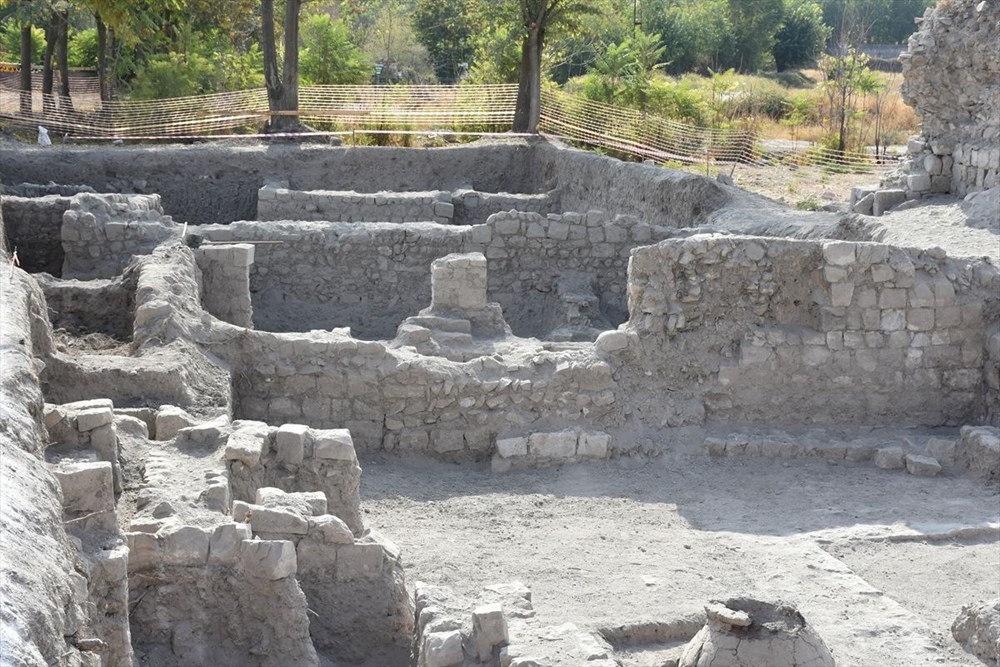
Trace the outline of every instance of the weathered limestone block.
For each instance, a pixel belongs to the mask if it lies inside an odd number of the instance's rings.
[[[936,476],[941,469],[941,467],[937,460],[929,456],[914,454],[907,454],[905,458],[907,471],[912,475],[929,477]]]
[[[76,463],[63,463],[53,469],[53,473],[59,481],[62,488],[64,510],[68,512],[83,513],[113,511],[115,507],[112,467],[110,463],[104,461],[91,463],[82,462]]]
[[[255,505],[250,507],[250,524],[254,533],[292,535],[303,535],[307,533],[309,525],[307,519],[292,511],[281,509],[271,509]]]
[[[382,545],[377,543],[360,543],[340,544],[337,549],[337,581],[351,581],[359,579],[373,579],[381,575],[385,554]]]
[[[247,575],[270,580],[278,580],[295,574],[297,570],[297,563],[295,546],[293,542],[286,540],[246,540],[241,543],[240,556],[240,562]]]
[[[965,605],[951,627],[952,634],[956,641],[966,649],[988,664],[1000,665],[1000,599],[995,599],[987,602]]]
[[[523,437],[512,437],[508,438],[498,438],[496,441],[496,449],[497,453],[500,457],[507,458],[515,456],[526,456],[528,449],[528,439]]]
[[[352,437],[348,429],[328,429],[326,430],[314,430],[313,435],[313,457],[320,459],[327,459],[343,461],[357,461],[356,453]]]
[[[229,437],[225,451],[225,458],[230,461],[239,461],[248,467],[253,468],[259,464],[266,438],[266,434],[262,434],[251,430],[236,430]]]
[[[91,431],[102,426],[111,424],[113,421],[113,410],[109,407],[99,407],[79,411],[76,416],[78,430],[82,432]]]
[[[153,435],[157,440],[165,441],[173,439],[182,428],[186,428],[194,425],[198,421],[181,408],[174,406],[167,405],[161,406],[157,413],[155,419],[155,427]]]
[[[494,650],[504,646],[509,639],[507,622],[500,604],[496,603],[477,607],[472,614],[473,630],[472,639],[473,647],[478,656],[480,662],[486,663],[494,657]]]
[[[578,438],[576,431],[564,431],[555,433],[535,433],[530,436],[528,442],[528,449],[530,454],[537,457],[552,459],[563,459],[572,458],[576,453],[576,447]]]
[[[275,438],[276,458],[278,463],[294,465],[301,465],[304,459],[306,447],[309,441],[309,426],[298,424],[285,424],[279,427]]]
[[[462,633],[456,630],[445,632],[438,632],[427,634],[424,638],[424,642],[421,653],[422,667],[454,667],[463,663],[464,655],[462,648]]]
[[[321,541],[328,544],[351,544],[354,540],[354,536],[347,524],[334,515],[324,514],[310,519],[309,526],[309,533],[318,536]]]
[[[216,527],[211,536],[209,544],[208,565],[233,565],[238,561],[242,542],[251,539],[251,527],[247,524],[230,523]]]
[[[876,450],[874,457],[874,462],[877,467],[884,470],[903,470],[906,466],[904,450],[900,447],[884,447]]]
[[[973,477],[987,481],[995,481],[1000,480],[1000,429],[993,427],[976,427],[966,426],[961,429],[961,436],[956,446],[955,457],[957,465]]]
[[[211,535],[207,530],[196,526],[168,526],[160,530],[157,536],[163,539],[162,556],[162,562],[167,565],[194,567],[205,566],[208,557]]]
[[[589,432],[580,432],[577,448],[577,455],[582,457],[597,458],[603,459],[608,457],[610,441],[610,437],[607,433]]]
[[[481,253],[451,254],[435,260],[431,265],[432,285],[432,295],[431,312],[466,311],[481,310],[487,308],[487,264],[485,256]]]

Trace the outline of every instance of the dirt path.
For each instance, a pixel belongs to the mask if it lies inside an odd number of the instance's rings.
[[[631,470],[615,462],[494,476],[482,469],[411,460],[370,459],[363,462],[362,498],[367,525],[382,530],[403,548],[409,584],[419,580],[448,586],[469,595],[489,584],[518,578],[531,587],[538,617],[553,624],[571,621],[589,627],[612,626],[648,620],[668,621],[699,611],[706,599],[742,592],[794,601],[826,640],[841,666],[949,664],[979,665],[949,638],[951,600],[983,598],[988,587],[982,578],[991,554],[1000,562],[996,524],[1000,519],[1000,494],[966,478],[923,479],[858,465],[757,460],[712,460],[694,457],[659,461]],[[851,559],[846,564],[830,555],[855,542],[922,532],[942,533],[992,523],[975,547],[946,551],[927,549],[922,566],[891,582],[879,577],[866,581],[867,561]],[[939,580],[937,570],[950,567],[949,598],[937,615],[918,602]],[[884,564],[918,545],[886,543],[876,559]],[[629,665],[658,664],[640,650],[621,655]]]

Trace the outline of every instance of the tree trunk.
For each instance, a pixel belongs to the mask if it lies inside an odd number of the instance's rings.
[[[57,43],[57,57],[58,67],[60,71],[60,97],[59,104],[60,110],[72,110],[73,106],[70,94],[70,82],[68,62],[68,10],[59,13],[59,37]]]
[[[265,82],[271,116],[269,122],[265,127],[265,132],[291,132],[300,131],[302,127],[296,114],[287,112],[298,112],[299,55],[298,51],[300,0],[287,0],[284,31],[284,61],[280,69],[278,63],[275,35],[274,8],[274,0],[262,0],[262,34]]]
[[[98,42],[97,46],[98,54],[97,60],[100,96],[102,102],[110,100],[110,87],[107,80],[107,29],[99,14],[95,14]]]
[[[541,56],[543,37],[543,30],[535,23],[528,27],[528,31],[522,42],[522,50],[519,77],[519,84],[512,131],[523,133],[537,133],[540,113]]]
[[[31,114],[32,110],[32,25],[26,21],[21,25],[20,42],[20,114]]]
[[[42,82],[43,112],[48,113],[54,110],[55,107],[53,95],[53,69],[52,65],[56,42],[58,37],[56,27],[58,22],[57,15],[54,11],[45,30],[46,46],[43,59],[43,77]]]

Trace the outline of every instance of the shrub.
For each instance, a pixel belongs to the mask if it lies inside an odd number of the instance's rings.
[[[7,60],[11,62],[20,62],[20,24],[12,20],[0,29],[0,51],[3,55],[0,60]],[[43,59],[45,44],[45,37],[44,30],[36,26],[32,26],[32,64],[41,64]]]
[[[137,73],[132,83],[132,95],[139,99],[156,99],[187,96],[213,92],[217,74],[215,66],[208,58],[194,53],[188,54],[173,52],[151,56]]]
[[[355,84],[368,83],[371,79],[374,69],[373,64],[350,39],[350,33],[342,21],[332,19],[327,14],[317,14],[307,18],[302,27],[302,39],[304,46],[300,54],[300,72],[303,84]]]
[[[79,67],[96,68],[98,64],[98,37],[96,28],[91,28],[74,33],[69,39],[68,50],[69,65],[72,67]]]

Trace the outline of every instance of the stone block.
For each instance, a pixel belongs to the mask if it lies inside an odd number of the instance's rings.
[[[956,446],[955,458],[958,465],[972,476],[981,480],[994,482],[1000,480],[1000,432],[996,428],[986,427],[967,427],[962,428],[961,437]]]
[[[163,563],[169,565],[192,567],[204,566],[207,561],[210,544],[210,535],[205,529],[195,526],[175,526],[162,529],[158,535],[163,538]]]
[[[503,458],[507,458],[517,456],[527,456],[527,438],[521,437],[514,437],[510,438],[497,438],[496,445],[497,454]]]
[[[144,532],[130,532],[124,534],[129,551],[127,567],[129,571],[142,570],[159,565],[162,560],[162,544],[155,534]]]
[[[919,476],[935,476],[942,469],[939,463],[935,458],[925,455],[907,454],[905,458],[906,468],[909,474]]]
[[[343,544],[337,547],[337,566],[336,577],[338,581],[350,581],[362,579],[369,579],[378,577],[381,573],[384,557],[384,550],[380,544],[353,543],[355,544]]]
[[[941,462],[951,462],[954,460],[956,447],[957,443],[955,439],[939,438],[931,438],[927,443],[925,449],[925,453]]]
[[[610,441],[610,435],[600,432],[582,432],[579,436],[577,447],[577,455],[583,457],[604,459],[608,457]]]
[[[852,211],[859,214],[871,216],[873,213],[873,208],[875,197],[875,193],[868,193],[859,199],[852,206]]]
[[[500,604],[493,603],[475,608],[472,614],[473,627],[472,644],[480,662],[487,663],[492,659],[494,648],[500,647],[507,644],[509,639],[507,623]]]
[[[310,519],[309,528],[310,534],[316,536],[323,542],[329,544],[351,544],[354,540],[353,533],[343,520],[333,515],[325,514]]]
[[[236,563],[239,557],[242,542],[251,539],[251,529],[249,525],[245,524],[230,523],[217,526],[213,532],[209,542],[208,565],[232,565]]]
[[[462,633],[458,630],[430,633],[424,636],[421,655],[422,667],[455,667],[462,664],[464,660],[464,655],[462,647]]]
[[[301,465],[303,463],[309,430],[307,426],[299,424],[285,424],[278,428],[275,439],[276,459],[278,463],[294,465]]]
[[[875,199],[873,203],[873,215],[880,216],[896,206],[906,201],[906,194],[904,190],[900,189],[889,189],[885,190],[881,190],[875,193]]]
[[[831,305],[835,307],[847,307],[851,305],[852,300],[855,287],[853,283],[847,282],[831,284]]]
[[[439,201],[434,203],[433,209],[435,217],[442,217],[450,219],[454,218],[454,204]]]
[[[823,243],[823,253],[825,261],[830,264],[837,266],[845,266],[853,264],[856,258],[856,244],[848,242],[835,241]]]
[[[876,449],[874,456],[874,462],[877,467],[884,470],[902,470],[905,466],[905,459],[902,447],[887,447]]]
[[[241,543],[240,552],[240,562],[246,575],[271,580],[278,580],[295,574],[297,570],[297,562],[295,546],[293,542],[286,540],[246,540]]]
[[[570,430],[553,433],[536,433],[529,436],[528,443],[528,448],[531,455],[543,458],[558,459],[572,458],[576,454],[577,436],[576,432]]]
[[[112,409],[107,407],[89,409],[78,412],[76,416],[77,420],[77,429],[81,432],[91,431],[99,427],[112,424],[114,416]]]
[[[447,453],[461,451],[465,448],[464,435],[462,431],[452,430],[436,430],[431,433],[432,448],[435,452],[442,453]]]
[[[155,426],[153,435],[156,440],[165,441],[175,438],[180,429],[192,426],[196,422],[195,418],[179,407],[167,405],[160,407],[156,414],[155,421]]]
[[[115,510],[115,501],[113,489],[113,472],[111,462],[79,462],[77,463],[63,463],[53,469],[53,473],[62,487],[64,511],[84,514],[83,513],[110,511]]]
[[[306,518],[293,511],[285,509],[271,508],[256,505],[251,507],[249,515],[251,528],[255,534],[263,533],[270,534],[290,534],[303,535],[308,533],[309,524]]]
[[[349,430],[345,429],[314,430],[313,445],[313,457],[321,459],[355,462],[357,459],[352,437]]]
[[[628,333],[618,330],[613,330],[600,333],[594,343],[597,350],[601,352],[608,353],[624,350],[628,348]]]
[[[225,452],[225,459],[231,461],[239,461],[250,468],[258,467],[263,450],[266,435],[252,430],[237,430],[229,436]]]
[[[212,484],[202,491],[199,495],[199,500],[204,506],[210,510],[226,514],[229,512],[231,500],[231,493],[228,481],[223,478]]]
[[[930,174],[921,172],[921,173],[908,174],[906,181],[907,181],[907,189],[912,192],[919,193],[929,191],[931,187],[931,181]]]

